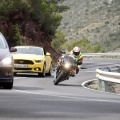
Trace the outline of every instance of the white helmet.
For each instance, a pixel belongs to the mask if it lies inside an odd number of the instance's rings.
[[[79,55],[80,53],[80,48],[78,47],[74,47],[73,50],[73,54],[75,55]]]

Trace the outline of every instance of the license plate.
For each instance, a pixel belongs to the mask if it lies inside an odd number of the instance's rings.
[[[14,67],[17,68],[27,68],[27,65],[15,64]]]

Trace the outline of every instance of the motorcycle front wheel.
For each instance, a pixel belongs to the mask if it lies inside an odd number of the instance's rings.
[[[64,71],[60,71],[62,72],[57,76],[53,82],[54,82],[54,85],[58,85],[59,82],[62,81],[62,78],[64,74]]]

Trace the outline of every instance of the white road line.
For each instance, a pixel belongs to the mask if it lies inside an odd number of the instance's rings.
[[[81,70],[78,72],[94,72],[95,73],[97,71],[81,71]]]
[[[26,78],[28,77],[14,77],[14,79],[21,79]]]
[[[94,79],[86,81],[81,84],[84,88],[88,88],[84,86],[86,85],[84,84],[86,84],[93,81],[97,80],[98,79]]]
[[[40,95],[49,96],[60,97],[70,99],[74,99],[88,101],[101,102],[115,103],[120,103],[120,101],[116,101],[112,100],[114,101],[108,100],[101,99],[103,100],[99,99],[95,99],[87,98],[81,97],[83,98],[79,97],[75,97],[63,95],[49,94],[42,93],[38,93],[26,91],[13,89],[15,91],[28,94]]]

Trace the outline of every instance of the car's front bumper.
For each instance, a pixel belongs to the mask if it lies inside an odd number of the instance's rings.
[[[7,66],[0,66],[0,83],[8,82],[12,82],[13,80],[13,66],[11,65]]]
[[[24,64],[14,64],[14,72],[19,73],[32,73],[30,72],[35,73],[39,73],[43,72],[43,65],[45,64],[42,63],[37,64],[30,65]]]

